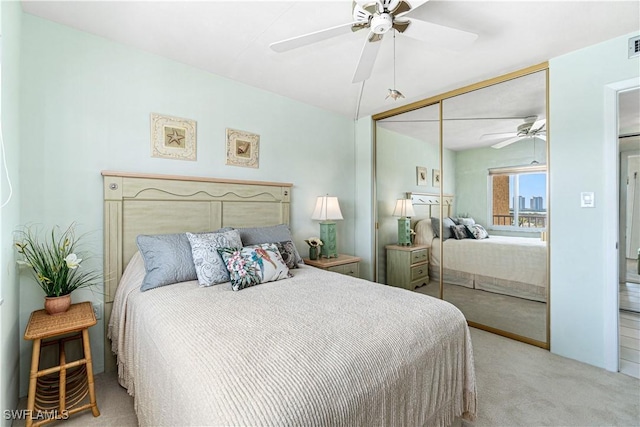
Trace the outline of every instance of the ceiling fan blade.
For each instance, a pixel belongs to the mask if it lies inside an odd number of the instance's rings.
[[[490,147],[497,149],[499,149],[519,141],[520,139],[521,141],[521,137],[517,136],[512,138],[511,138],[493,145]]]
[[[430,0],[409,0],[410,9],[407,11],[394,13],[394,18],[398,18],[402,17],[406,15],[407,18],[409,18],[413,11],[414,11],[421,6],[429,1]]]
[[[515,137],[517,134],[514,132],[510,132],[506,133],[499,133],[485,134],[480,137],[480,141],[486,141],[502,139]]]
[[[340,25],[322,30],[291,38],[270,44],[271,49],[277,52],[283,52],[335,37],[344,34],[352,32],[352,26],[362,24],[359,22],[351,22],[349,23]]]
[[[380,40],[371,42],[366,40],[353,78],[353,83],[361,82],[369,78],[371,74],[381,44]]]
[[[546,119],[541,119],[535,121],[528,132],[530,134],[534,134],[540,132],[544,127],[546,123]]]
[[[394,20],[393,24],[393,28],[399,32],[399,33],[403,33],[407,29],[411,22],[408,20]]]
[[[412,18],[409,27],[404,31],[404,35],[442,47],[452,50],[461,50],[472,44],[478,38],[477,34],[441,25]]]
[[[390,13],[395,16],[399,16],[400,15],[408,12],[412,10],[412,6],[404,0],[400,0],[397,4],[393,10],[390,10]]]
[[[534,138],[534,139],[538,139],[542,140],[546,142],[546,136],[544,135],[537,134]]]

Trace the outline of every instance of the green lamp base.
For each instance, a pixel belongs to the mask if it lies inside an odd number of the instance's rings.
[[[410,223],[410,219],[405,217],[398,218],[398,245],[403,246],[411,246]]]
[[[338,257],[337,249],[336,232],[336,224],[337,223],[333,222],[324,221],[320,223],[320,238],[324,244],[321,247],[321,257],[327,258]]]

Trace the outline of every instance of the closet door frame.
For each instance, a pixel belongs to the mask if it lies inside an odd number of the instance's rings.
[[[378,233],[379,226],[378,217],[377,182],[377,121],[436,104],[439,104],[439,165],[443,182],[445,178],[445,172],[443,168],[443,131],[444,127],[443,112],[443,101],[456,96],[539,72],[544,70],[546,85],[545,89],[546,97],[546,129],[547,147],[546,152],[547,174],[546,193],[549,194],[551,175],[550,151],[549,146],[551,138],[551,127],[549,113],[549,65],[547,61],[539,64],[466,86],[373,115],[373,175],[374,179],[373,188],[374,223],[374,254],[373,258],[374,276],[374,281],[378,281],[379,244]],[[484,330],[549,350],[551,341],[550,332],[550,285],[550,242],[552,237],[551,228],[551,207],[547,197],[547,293],[546,316],[546,341],[540,341],[488,326],[468,321],[469,326]],[[439,297],[443,300],[443,266],[440,262],[439,271]],[[442,217],[444,213],[444,205],[439,203],[439,216]],[[444,188],[441,184],[439,191],[441,201],[444,196]],[[442,235],[443,221],[440,221],[440,235]],[[443,242],[440,238],[440,254],[443,249]]]

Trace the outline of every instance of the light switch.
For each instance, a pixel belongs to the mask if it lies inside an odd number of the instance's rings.
[[[581,192],[581,207],[584,208],[591,208],[595,207],[595,197],[594,192]]]

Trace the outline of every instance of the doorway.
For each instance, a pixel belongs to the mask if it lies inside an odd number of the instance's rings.
[[[619,270],[619,372],[640,378],[640,87],[618,93],[618,110],[619,120],[618,137],[619,175]]]

